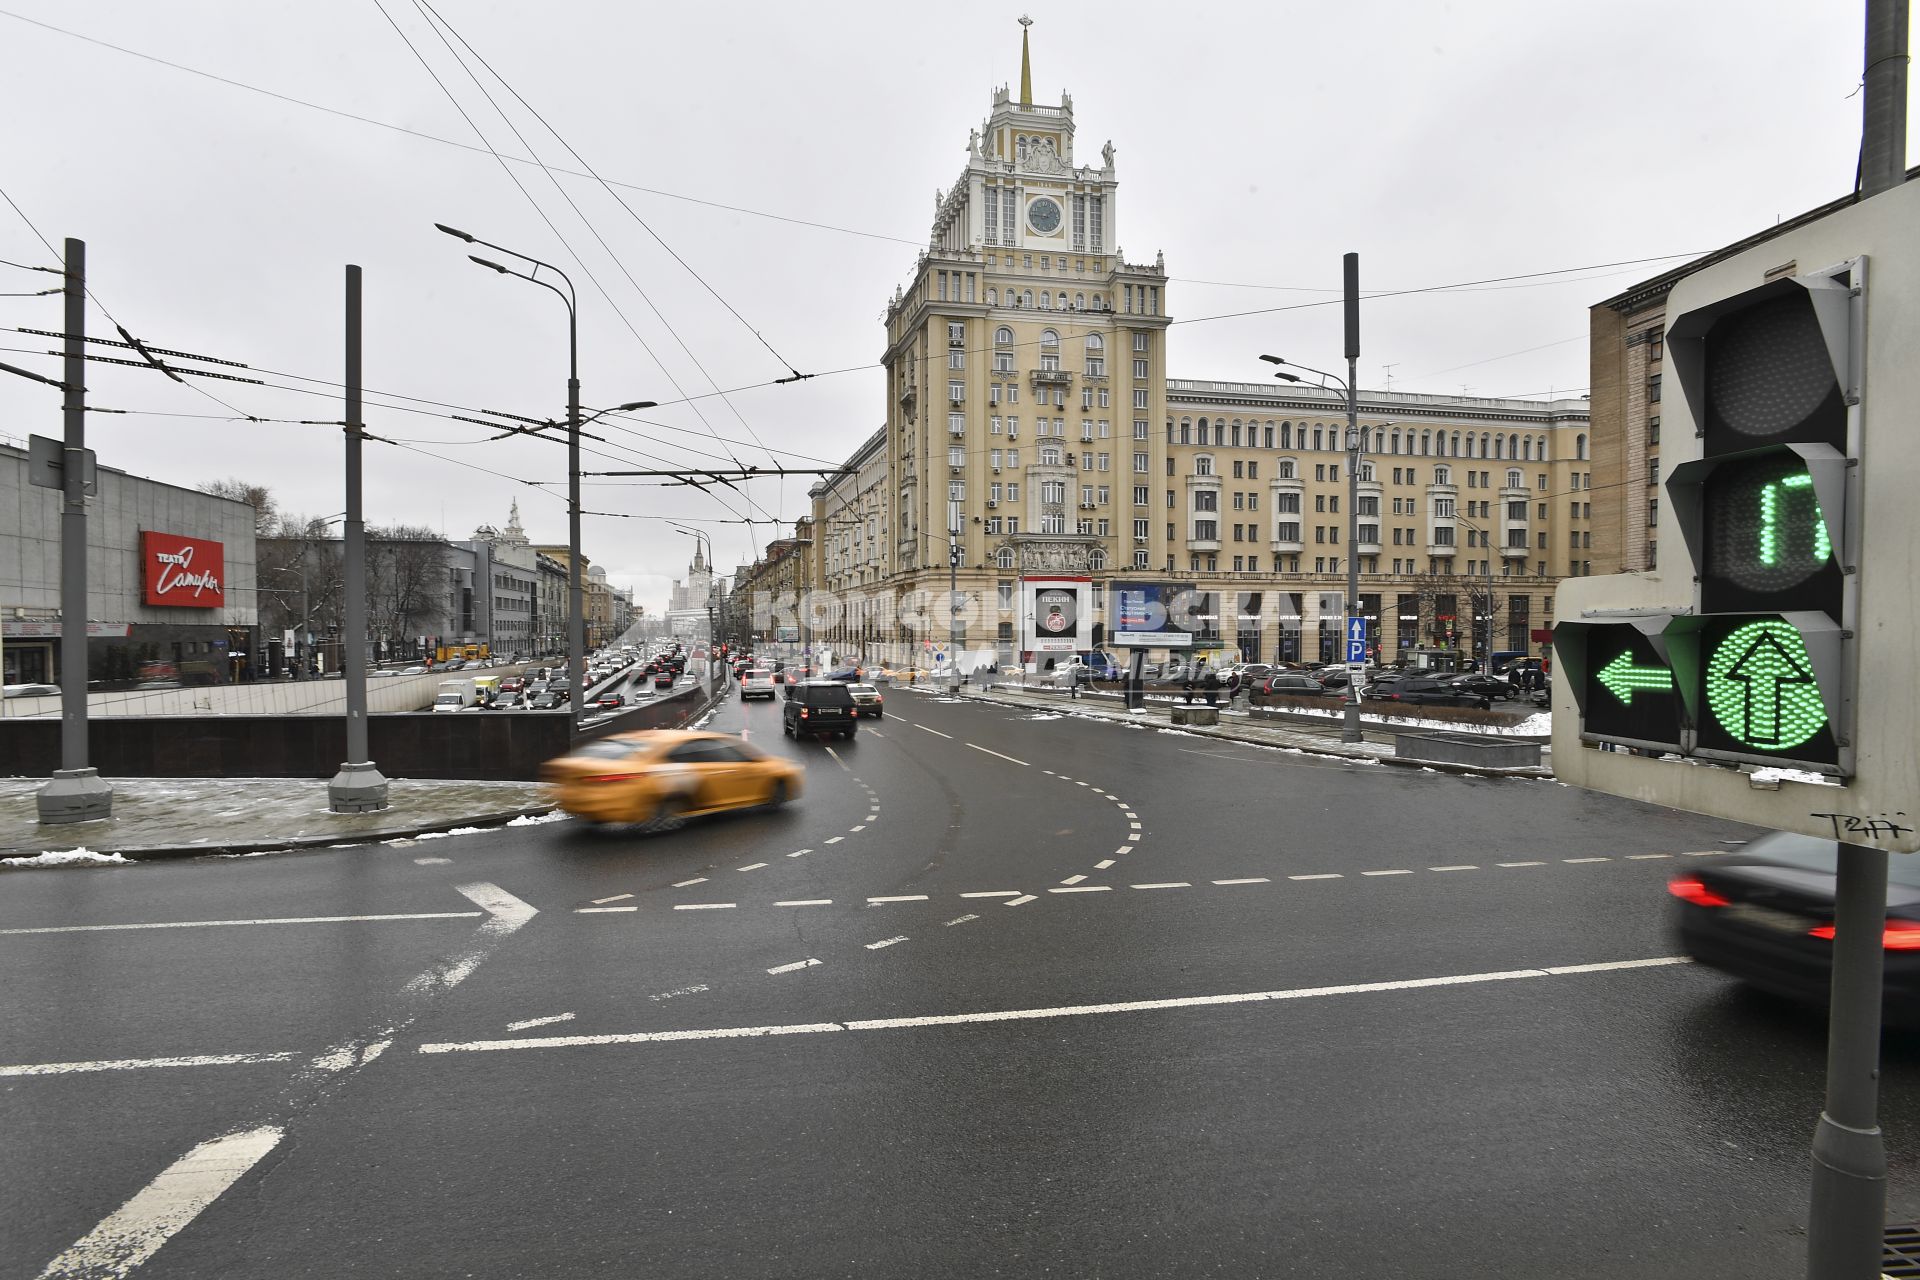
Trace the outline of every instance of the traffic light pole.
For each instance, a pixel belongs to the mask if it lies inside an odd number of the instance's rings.
[[[1359,305],[1358,254],[1349,252],[1343,256],[1345,351],[1347,362],[1347,402],[1348,530],[1346,608],[1347,635],[1342,641],[1350,644],[1353,617],[1359,616],[1358,511],[1360,461],[1363,453],[1357,418],[1357,360],[1359,353]],[[1363,741],[1360,688],[1365,664],[1348,663],[1348,688],[1343,708],[1342,742],[1355,743]]]
[[[389,783],[370,758],[366,680],[367,618],[365,583],[365,536],[362,505],[362,385],[361,268],[348,264],[345,279],[345,521],[343,529],[344,566],[341,669],[343,673],[346,708],[346,759],[328,786],[329,808],[336,813],[376,812],[388,807]]]

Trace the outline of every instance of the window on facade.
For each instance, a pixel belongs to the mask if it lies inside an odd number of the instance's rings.
[[[964,401],[965,385],[963,381],[949,381],[949,398],[951,402],[958,403]]]
[[[1218,511],[1218,492],[1210,489],[1202,489],[1194,492],[1194,510],[1207,512]]]
[[[1296,521],[1282,521],[1275,524],[1275,539],[1284,542],[1300,542],[1300,524]]]
[[[1040,465],[1057,466],[1062,465],[1062,452],[1059,447],[1052,445],[1044,445],[1039,452]]]
[[[1194,521],[1194,540],[1199,541],[1218,541],[1218,521],[1206,519]]]
[[[1194,457],[1194,475],[1199,476],[1212,476],[1214,472],[1214,459],[1209,455],[1202,454]]]
[[[1142,452],[1134,452],[1133,457],[1133,469],[1135,473],[1148,473],[1150,469],[1150,461],[1149,454]]]
[[[966,453],[964,446],[950,446],[949,451],[949,466],[954,467],[965,467]]]

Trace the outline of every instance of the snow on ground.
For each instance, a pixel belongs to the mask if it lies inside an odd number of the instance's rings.
[[[548,824],[567,820],[569,815],[557,809],[543,815],[524,815],[510,820],[506,825],[510,827],[523,827]]]
[[[0,864],[16,867],[31,868],[83,865],[127,864],[130,860],[117,853],[98,853],[82,846],[70,850],[60,851],[48,851],[32,857],[13,857],[0,859]]]

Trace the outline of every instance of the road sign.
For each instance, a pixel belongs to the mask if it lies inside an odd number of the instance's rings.
[[[1363,665],[1366,660],[1366,641],[1362,639],[1356,639],[1350,638],[1347,643],[1347,655],[1346,660],[1349,665],[1359,664]]]
[[[62,440],[30,434],[29,439],[29,481],[33,486],[62,489],[65,483],[64,446]],[[82,471],[84,492],[89,496],[96,496],[98,491],[95,452],[86,448],[82,453]]]

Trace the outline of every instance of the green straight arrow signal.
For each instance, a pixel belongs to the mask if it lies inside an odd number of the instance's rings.
[[[1749,747],[1761,750],[1787,750],[1809,740],[1827,724],[1828,716],[1816,685],[1809,654],[1797,629],[1780,619],[1751,622],[1734,630],[1718,645],[1709,660],[1706,687],[1709,705],[1729,734]]]
[[[1635,667],[1629,653],[1624,652],[1597,673],[1597,679],[1624,704],[1630,705],[1635,691],[1672,692],[1673,678],[1670,670],[1663,667]]]

